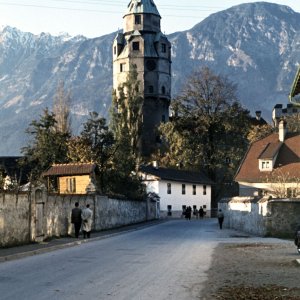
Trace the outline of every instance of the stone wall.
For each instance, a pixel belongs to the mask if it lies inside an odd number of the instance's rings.
[[[71,211],[75,206],[75,202],[79,202],[79,206],[82,208],[89,204],[94,213],[93,229],[98,231],[155,219],[157,217],[156,206],[156,202],[150,202],[123,200],[110,199],[106,197],[95,195],[48,195],[46,190],[36,189],[30,194],[1,194],[0,203],[0,246],[10,246],[28,243],[32,241],[42,241],[49,238],[69,235],[73,234],[73,227],[71,223]]]
[[[16,195],[7,193],[8,194],[0,194],[0,247],[5,247],[3,246],[22,244],[30,242],[30,202],[27,194],[20,194]]]
[[[147,220],[147,214],[149,219],[155,219],[154,211],[152,207],[151,203],[147,209],[147,203],[145,202],[125,200],[122,201],[114,199],[110,199],[106,197],[97,196],[95,199],[95,203],[94,210],[95,220],[94,225],[96,230],[100,230],[112,228],[142,222]]]
[[[226,198],[219,202],[218,207],[224,211],[224,228],[230,228],[257,235],[262,236],[284,237],[291,238],[294,236],[295,229],[300,225],[300,199],[276,199],[276,200],[264,198],[248,197],[236,197],[232,198]]]

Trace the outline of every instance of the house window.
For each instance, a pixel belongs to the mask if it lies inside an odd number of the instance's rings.
[[[186,185],[184,184],[182,184],[182,194],[186,194]]]
[[[167,183],[167,194],[171,194],[171,183]]]
[[[193,185],[193,195],[196,195],[196,185]]]
[[[121,63],[120,66],[120,72],[125,72],[125,66],[126,64],[125,63]]]
[[[76,191],[76,179],[74,178],[67,178],[66,181],[67,191],[70,192],[75,193]]]
[[[262,161],[261,168],[265,170],[266,169],[270,169],[270,162],[268,161]]]
[[[151,95],[154,91],[154,87],[153,86],[149,86],[148,89],[148,90]]]
[[[206,189],[206,185],[203,185],[203,195],[206,195],[207,194]]]
[[[141,15],[135,15],[135,23],[136,25],[141,24]]]
[[[163,95],[167,92],[166,91],[165,85],[164,87],[163,85],[161,90]]]
[[[166,44],[162,43],[161,46],[161,51],[162,53],[166,53]]]
[[[140,50],[139,43],[140,42],[134,42],[133,41],[132,46],[133,51],[139,51]]]
[[[166,122],[166,118],[165,115],[162,115],[162,123],[165,123]]]
[[[293,198],[297,197],[297,189],[293,188],[287,188],[287,197],[289,198]]]

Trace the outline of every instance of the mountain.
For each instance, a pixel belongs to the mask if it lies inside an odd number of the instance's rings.
[[[229,79],[237,84],[240,99],[243,105],[252,111],[262,110],[264,118],[270,120],[272,107],[278,103],[286,104],[293,79],[300,61],[300,14],[285,6],[262,2],[234,6],[229,9],[213,14],[189,30],[172,34],[168,36],[172,44],[173,96],[177,94],[186,78],[196,69],[202,66],[208,66],[217,73],[228,75]],[[55,37],[48,34],[33,35],[10,27],[4,27],[0,32],[0,140],[0,155],[18,155],[20,148],[26,144],[28,137],[24,132],[31,120],[38,118],[44,107],[52,107],[53,97],[59,82],[63,79],[66,89],[71,91],[72,99],[72,124],[76,135],[80,130],[80,126],[90,111],[97,111],[107,118],[111,100],[112,80],[112,53],[111,48],[115,33],[91,39],[80,36],[72,37],[65,35]]]
[[[169,37],[172,43],[174,60],[173,69],[174,75],[173,83],[176,87],[192,70],[204,65],[208,66],[216,72],[228,75],[229,79],[238,85],[239,97],[242,103],[253,112],[257,110],[262,110],[266,119],[271,119],[271,111],[276,103],[286,103],[294,77],[300,61],[300,14],[294,12],[290,7],[263,2],[239,5],[212,15],[188,31],[173,34]]]

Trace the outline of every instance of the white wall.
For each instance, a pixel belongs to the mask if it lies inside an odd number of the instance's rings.
[[[147,181],[146,183],[148,191],[157,193],[160,197],[160,208],[161,212],[166,212],[168,205],[172,205],[172,212],[182,212],[182,205],[190,206],[193,208],[194,205],[196,205],[198,210],[202,206],[206,205],[206,210],[209,215],[211,208],[211,186],[206,184],[206,195],[203,195],[203,184],[196,184],[196,195],[193,195],[193,183],[184,183],[171,181],[160,181],[154,180],[152,181]],[[171,194],[167,194],[167,184],[171,182]],[[182,194],[182,185],[183,183],[186,185],[186,194]]]

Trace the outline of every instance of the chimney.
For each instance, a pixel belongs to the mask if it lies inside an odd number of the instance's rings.
[[[282,120],[279,123],[279,140],[280,142],[284,142],[286,133],[287,133],[287,128],[286,124],[287,125],[286,121]]]
[[[257,111],[255,112],[256,116],[256,118],[259,122],[261,118],[261,111]]]

